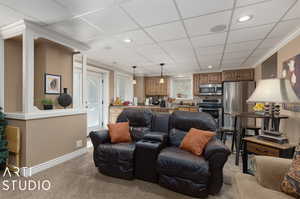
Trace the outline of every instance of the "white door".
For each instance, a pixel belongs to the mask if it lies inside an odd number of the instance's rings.
[[[101,73],[88,71],[87,74],[87,98],[88,112],[87,116],[88,120],[88,132],[95,130],[99,130],[99,129],[103,128],[103,78],[103,74]]]

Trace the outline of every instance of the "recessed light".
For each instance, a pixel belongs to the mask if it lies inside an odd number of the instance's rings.
[[[133,41],[131,39],[127,38],[123,40],[125,43],[131,43]]]
[[[245,22],[246,22],[252,19],[254,17],[250,15],[244,15],[246,16],[242,16],[238,18],[238,22],[242,23]]]
[[[208,68],[211,69],[214,67],[211,65],[209,65]]]

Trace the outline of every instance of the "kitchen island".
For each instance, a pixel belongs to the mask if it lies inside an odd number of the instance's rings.
[[[109,118],[109,122],[111,123],[115,123],[117,119],[117,118],[122,111],[127,108],[133,108],[144,109],[148,109],[152,111],[152,112],[163,113],[171,113],[176,110],[189,111],[193,112],[197,112],[198,111],[198,107],[194,106],[178,105],[179,106],[169,107],[163,107],[152,105],[147,106],[143,105],[139,106],[128,106],[116,105],[112,105],[111,107],[110,105]]]

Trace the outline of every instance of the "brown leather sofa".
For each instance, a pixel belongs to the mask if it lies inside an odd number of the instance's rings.
[[[237,173],[235,176],[235,183],[237,190],[238,196],[235,198],[242,199],[269,199],[273,198],[280,199],[292,199],[294,198],[280,191],[280,185],[291,164],[292,160],[272,157],[264,156],[255,156],[255,177],[247,174]]]

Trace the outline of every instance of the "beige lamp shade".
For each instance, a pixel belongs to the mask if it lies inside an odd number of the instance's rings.
[[[249,103],[281,103],[292,104],[296,104],[300,103],[300,101],[291,85],[290,81],[286,79],[265,79],[267,80],[263,80],[259,81],[257,86],[255,90],[248,100],[246,101]]]

